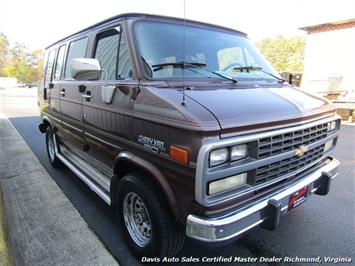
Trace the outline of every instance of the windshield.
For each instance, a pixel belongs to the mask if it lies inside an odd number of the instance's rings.
[[[140,55],[143,62],[145,72],[149,77],[158,79],[167,78],[182,78],[184,72],[185,77],[198,78],[221,78],[218,74],[235,78],[239,80],[248,79],[269,79],[276,80],[278,79],[269,75],[280,76],[266,61],[246,37],[240,36],[236,34],[223,32],[217,30],[201,28],[196,26],[186,25],[184,30],[184,25],[158,22],[148,22],[146,21],[137,23],[135,28]],[[198,67],[185,67],[193,64],[200,66]],[[187,64],[184,68],[183,62]],[[185,41],[183,37],[185,33]]]

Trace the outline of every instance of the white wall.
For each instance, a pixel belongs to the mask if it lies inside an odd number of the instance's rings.
[[[301,85],[302,89],[315,93],[320,92],[324,92],[332,90],[343,90],[347,91],[347,98],[355,99],[355,27],[351,28],[312,34],[307,35],[304,73]],[[337,79],[339,82],[337,85]]]

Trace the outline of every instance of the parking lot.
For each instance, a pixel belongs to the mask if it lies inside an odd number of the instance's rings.
[[[307,203],[282,218],[279,228],[272,232],[257,228],[240,239],[231,243],[226,246],[212,247],[187,239],[183,250],[177,257],[209,258],[222,256],[226,258],[231,256],[244,258],[251,257],[284,257],[288,256],[295,257],[320,257],[323,263],[326,257],[344,257],[355,258],[355,240],[354,236],[355,226],[355,196],[354,192],[355,162],[355,125],[342,125],[339,141],[334,155],[341,163],[339,175],[333,182],[330,194],[326,197],[314,196],[309,199]],[[121,265],[139,265],[138,261],[130,254],[118,229],[111,209],[77,177],[68,169],[59,170],[52,168],[48,161],[45,149],[44,137],[37,128],[40,121],[38,114],[35,88],[12,88],[10,89],[0,89],[0,111],[6,115],[26,142],[35,155],[77,210],[109,251]],[[265,264],[271,263],[265,260]]]

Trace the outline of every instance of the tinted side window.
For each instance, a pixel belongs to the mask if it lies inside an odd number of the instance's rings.
[[[106,69],[109,80],[115,80],[117,71],[117,59],[119,40],[119,33],[115,30],[110,30],[100,34],[99,33],[95,53],[95,58],[99,60],[102,69]],[[103,74],[101,79],[105,78]]]
[[[72,59],[77,58],[83,58],[85,57],[86,49],[88,39],[87,37],[76,41],[71,42],[69,46],[66,63],[65,66],[65,76],[64,74],[65,79],[71,78],[71,74],[70,65]]]
[[[57,57],[54,73],[54,80],[59,80],[61,76],[62,69],[66,46],[64,45],[60,47],[59,50]]]
[[[124,32],[122,32],[121,37],[119,52],[118,67],[118,77],[122,79],[130,79],[133,77],[132,64],[129,55],[128,47],[126,38]]]
[[[51,80],[53,66],[55,55],[55,50],[53,50],[49,52],[48,56],[47,67],[46,65],[45,80],[44,87],[46,88],[50,87],[48,85]]]

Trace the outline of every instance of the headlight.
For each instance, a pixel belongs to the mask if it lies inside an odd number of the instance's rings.
[[[216,166],[221,164],[227,161],[228,159],[228,149],[224,148],[220,148],[222,149],[215,150],[210,153],[209,161],[209,165],[212,166]]]
[[[225,178],[220,180],[214,181],[209,184],[209,189],[208,194],[210,195],[218,193],[229,189],[238,187],[246,184],[247,177],[247,173],[244,173]]]
[[[331,121],[333,122],[329,122],[328,125],[328,132],[332,131],[336,129],[336,121]]]
[[[231,161],[234,161],[239,160],[243,158],[247,157],[248,153],[247,146],[246,144],[241,144],[243,145],[238,145],[231,148]]]

